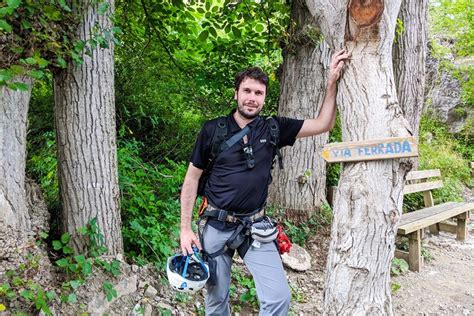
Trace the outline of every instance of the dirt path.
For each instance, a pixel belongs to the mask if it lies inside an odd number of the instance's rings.
[[[424,247],[434,259],[426,263],[421,273],[409,272],[401,276],[392,277],[392,282],[401,285],[400,289],[393,295],[393,306],[395,315],[474,315],[474,215],[471,215],[470,236],[467,241],[463,243],[456,241],[454,234],[442,233],[438,236],[429,236],[424,241]],[[313,257],[311,269],[304,273],[299,273],[288,271],[291,287],[298,289],[302,296],[299,302],[293,302],[291,310],[293,315],[317,315],[321,314],[323,295],[325,262],[329,239],[327,235],[321,236],[319,241],[311,244],[307,249]]]

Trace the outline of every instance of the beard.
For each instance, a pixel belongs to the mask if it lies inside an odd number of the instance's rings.
[[[244,105],[239,105],[237,108],[238,113],[244,118],[247,119],[253,119],[257,117],[261,111],[261,107],[260,109],[256,108],[254,112],[250,113],[245,111],[244,109]]]

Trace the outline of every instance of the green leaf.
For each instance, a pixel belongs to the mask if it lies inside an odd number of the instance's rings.
[[[202,42],[205,42],[207,40],[209,33],[207,30],[203,30],[205,31],[202,31],[198,37],[198,40]]]
[[[34,299],[34,295],[32,291],[28,290],[24,290],[20,293],[20,297],[21,296],[26,299],[28,300],[32,300]]]
[[[70,281],[70,283],[71,287],[75,290],[81,285],[81,281],[77,280],[74,280]]]
[[[209,29],[209,33],[215,38],[217,38],[217,33],[214,27],[210,27]]]
[[[15,9],[18,8],[21,3],[21,0],[7,0],[7,3],[8,7]]]
[[[57,251],[61,249],[62,249],[63,245],[59,240],[55,240],[51,243],[53,244],[53,249]]]
[[[71,238],[71,235],[69,233],[65,233],[61,235],[61,240],[62,244],[67,245],[69,242]]]
[[[63,267],[63,268],[68,266],[69,265],[69,261],[65,258],[64,258],[57,260],[56,263],[59,267]]]
[[[5,21],[6,20],[0,19],[0,29],[2,29],[9,33],[12,32],[12,26]]]
[[[85,235],[87,232],[87,227],[79,227],[78,229],[77,227],[77,232],[82,235]]]
[[[30,76],[36,79],[40,79],[44,77],[45,73],[44,71],[40,70],[33,70],[31,71],[30,72]]]
[[[3,81],[7,81],[12,79],[13,77],[13,76],[11,72],[11,71],[3,69],[1,69],[0,72],[0,82]]]
[[[110,5],[109,5],[108,1],[104,1],[99,5],[98,12],[100,15],[104,15],[107,11],[108,10]]]
[[[255,26],[255,30],[258,32],[262,32],[264,30],[264,26],[262,24],[258,24]]]
[[[29,87],[28,84],[27,84],[20,82],[11,82],[13,83],[9,83],[8,86],[11,90],[18,91],[16,90],[23,91],[28,91]]]
[[[30,58],[26,58],[25,61],[27,64],[32,65],[36,64],[37,63],[37,59],[36,59],[32,57],[28,57]]]
[[[68,303],[75,303],[77,302],[77,298],[76,294],[72,293],[68,295],[67,300]]]
[[[47,296],[48,300],[52,300],[56,297],[56,293],[53,291],[48,291],[46,294],[46,298]]]
[[[38,64],[40,68],[44,68],[50,63],[47,60],[40,57],[40,58],[35,59],[37,60],[37,64]]]
[[[241,36],[241,31],[236,27],[232,27],[232,32],[235,37],[240,38],[241,38],[242,34]]]
[[[88,262],[87,262],[83,265],[82,270],[82,272],[84,276],[89,276],[92,272],[92,265]]]
[[[64,246],[63,249],[63,253],[67,255],[68,254],[73,254],[74,251],[73,250],[70,246]]]
[[[59,0],[58,2],[63,10],[67,11],[68,12],[72,12],[71,8],[66,4],[65,0]]]
[[[31,23],[29,21],[25,20],[21,21],[21,24],[22,28],[27,29],[31,29],[32,27]]]
[[[11,52],[15,53],[16,54],[20,54],[25,50],[21,47],[13,46],[15,47],[11,47],[9,48]]]
[[[77,263],[82,264],[86,263],[86,259],[84,255],[76,255],[74,258]]]
[[[60,68],[64,68],[63,69],[67,67],[67,62],[61,57],[57,57],[57,64]]]

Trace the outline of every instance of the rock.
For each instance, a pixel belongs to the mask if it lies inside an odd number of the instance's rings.
[[[136,265],[132,265],[131,268],[132,272],[137,273],[139,269],[140,268]]]
[[[147,303],[146,302],[144,309],[144,311],[143,316],[151,316],[153,313],[153,308],[151,304]]]
[[[124,259],[123,254],[120,253],[116,255],[116,260],[121,261],[119,262],[125,263]]]
[[[284,253],[281,257],[284,265],[296,271],[305,271],[311,268],[311,257],[307,251],[303,248],[296,244],[293,244],[289,253]]]
[[[117,296],[113,300],[109,302],[103,293],[98,294],[87,306],[87,311],[94,315],[98,314],[101,315],[105,313],[112,303],[123,296],[133,293],[137,290],[137,275],[132,275],[131,277],[123,279],[121,281],[114,285],[114,289],[117,291]]]
[[[149,285],[148,283],[143,281],[139,281],[138,285],[138,289],[143,289]]]
[[[149,285],[146,289],[145,292],[145,296],[151,298],[155,297],[156,296],[158,292],[153,286]]]
[[[168,304],[163,302],[160,302],[157,304],[160,309],[168,310],[169,311],[173,311],[173,307]]]

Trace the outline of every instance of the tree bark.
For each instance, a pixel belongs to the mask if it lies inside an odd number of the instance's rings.
[[[330,59],[330,53],[327,45],[320,37],[321,33],[303,1],[292,1],[292,16],[289,29],[290,41],[284,49],[284,59],[281,76],[281,89],[279,105],[279,115],[284,116],[302,118],[316,117],[320,109],[324,95],[326,82],[325,73],[326,66]],[[314,212],[318,210],[322,202],[326,200],[326,163],[319,154],[328,139],[328,133],[315,137],[305,138],[296,142],[294,146],[283,148],[282,153],[287,162],[291,156],[291,164],[286,162],[285,169],[274,168],[274,179],[270,191],[270,202],[286,209],[286,216],[296,221],[307,220]]]
[[[324,297],[324,314],[351,315],[392,315],[390,280],[390,268],[395,249],[394,245],[397,229],[397,224],[402,211],[403,185],[406,172],[411,168],[407,160],[395,159],[391,160],[343,164],[339,185],[336,193]],[[392,46],[397,15],[400,5],[400,1],[365,0],[337,1],[307,0],[307,4],[310,10],[318,20],[328,43],[336,49],[344,48],[352,54],[351,60],[346,64],[337,95],[337,103],[341,114],[343,142],[357,141],[409,135],[408,123],[404,118],[398,102],[392,67]]]
[[[418,136],[420,119],[424,103],[425,75],[425,64],[427,49],[427,14],[428,0],[413,1],[405,0],[402,2],[398,18],[402,21],[403,31],[400,35],[396,37],[393,47],[393,59],[394,71],[399,102],[405,116],[409,122],[413,135]]]
[[[56,76],[54,81],[55,111],[55,121],[57,129],[58,168],[60,191],[62,206],[62,229],[72,235],[73,248],[78,252],[84,251],[87,243],[86,239],[77,235],[76,229],[86,225],[91,219],[96,218],[109,254],[123,253],[123,245],[121,233],[117,163],[115,113],[113,43],[109,42],[109,48],[96,48],[91,50],[91,56],[83,54],[84,62],[80,65],[69,65],[67,69]],[[109,11],[102,15],[97,10],[99,4],[85,0],[78,2],[74,2],[73,9],[81,18],[81,23],[77,30],[77,39],[86,41],[93,36],[93,29],[98,26],[102,31],[111,29],[110,15],[113,11],[113,1],[109,1]]]
[[[24,76],[17,76],[12,81],[26,83],[29,89],[26,91],[14,91],[4,86],[0,88],[0,162],[0,226],[4,229],[8,227],[27,230],[31,228],[26,201],[25,182],[26,150],[27,120],[28,109],[33,81],[31,78]]]

